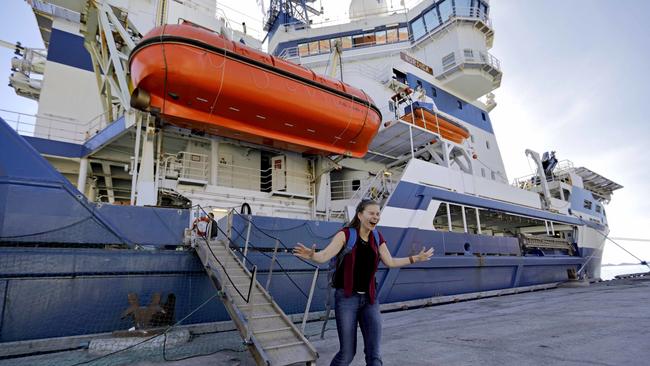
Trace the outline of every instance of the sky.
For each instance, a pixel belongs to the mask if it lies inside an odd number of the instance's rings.
[[[526,148],[540,152],[555,150],[559,160],[569,159],[577,166],[584,166],[624,186],[613,194],[612,202],[606,207],[612,237],[649,238],[650,216],[650,155],[644,150],[650,142],[650,121],[644,107],[648,102],[646,88],[650,83],[650,75],[647,64],[650,59],[650,29],[647,25],[647,16],[650,12],[650,0],[546,0],[542,1],[492,0],[490,14],[495,31],[494,47],[489,51],[500,60],[504,74],[500,88],[495,91],[497,106],[490,115],[509,179],[530,174],[531,167],[524,154]],[[11,42],[20,41],[26,46],[43,47],[30,7],[22,0],[4,0],[0,6],[0,39]],[[234,26],[245,21],[251,34],[261,34],[262,13],[255,0],[226,0],[217,2]],[[11,88],[3,86],[9,76],[12,51],[0,48],[0,109],[36,113],[36,103],[16,96]],[[636,262],[633,258],[608,241],[602,263]],[[327,18],[346,17],[347,1],[322,0]],[[644,260],[650,260],[650,242],[615,241]],[[387,0],[389,4],[399,8],[399,0]],[[406,5],[418,2],[411,0]]]

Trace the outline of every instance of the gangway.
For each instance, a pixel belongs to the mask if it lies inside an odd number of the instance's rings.
[[[298,364],[315,365],[318,354],[315,349],[277,304],[256,278],[256,268],[251,273],[230,248],[227,239],[209,240],[200,237],[196,242],[196,251],[204,266],[205,270],[216,289],[220,293],[222,302],[252,354],[258,365],[273,366],[291,365]]]

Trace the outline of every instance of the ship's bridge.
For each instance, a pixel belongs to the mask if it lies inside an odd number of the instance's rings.
[[[488,52],[493,43],[494,32],[489,15],[489,4],[483,0],[431,0],[422,2],[410,9],[392,9],[344,21],[329,20],[323,23],[313,22],[309,24],[298,22],[284,25],[284,31],[272,33],[268,49],[274,54],[309,67],[324,62],[335,49],[335,44],[340,44],[343,51],[343,59],[357,58],[363,54],[376,56],[382,53],[392,54],[397,50],[408,50],[413,57],[432,67],[434,77],[445,86],[468,100],[475,100],[499,87],[502,76],[500,61]]]

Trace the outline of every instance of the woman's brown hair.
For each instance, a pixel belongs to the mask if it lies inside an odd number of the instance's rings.
[[[350,222],[345,226],[349,228],[354,228],[357,230],[361,229],[360,228],[360,221],[358,217],[358,214],[364,212],[367,207],[371,205],[375,205],[379,206],[379,203],[373,200],[368,199],[364,199],[357,205],[354,216]]]

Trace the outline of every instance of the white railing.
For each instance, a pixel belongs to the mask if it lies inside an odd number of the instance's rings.
[[[473,64],[480,65],[487,65],[498,71],[501,71],[501,65],[499,60],[494,56],[488,52],[479,50],[465,48],[467,49],[458,49],[446,55],[442,58],[442,73],[449,71],[461,65]]]
[[[331,199],[334,200],[360,200],[366,198],[377,199],[381,193],[391,189],[389,179],[381,172],[373,176],[370,176],[364,179],[356,179],[336,180],[330,181]],[[354,186],[358,183],[358,187]]]
[[[519,188],[528,190],[537,186],[540,184],[539,178],[537,173],[533,173],[513,179],[512,185]],[[565,159],[566,160],[559,161],[553,171],[552,175],[546,177],[546,182],[552,182],[558,180],[559,177],[567,173],[574,168],[573,162]]]
[[[30,114],[2,109],[0,109],[0,117],[4,119],[9,125],[22,135],[37,137],[74,143],[83,143],[101,131],[107,124],[106,118],[107,113],[103,113],[86,122],[81,122],[75,119],[59,117]]]
[[[207,183],[209,176],[209,161],[207,155],[183,151],[176,154],[164,154],[162,160],[162,169],[164,173],[164,177],[170,179],[189,180]]]

